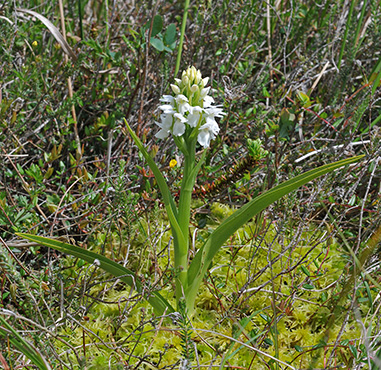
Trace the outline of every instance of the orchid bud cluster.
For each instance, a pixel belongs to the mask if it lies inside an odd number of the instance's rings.
[[[170,86],[175,95],[164,95],[160,100],[163,104],[158,107],[163,112],[160,116],[162,122],[154,122],[160,127],[160,131],[156,135],[156,137],[162,139],[167,137],[171,134],[176,137],[184,137],[185,141],[196,137],[199,144],[205,148],[209,147],[211,140],[215,139],[219,131],[219,127],[215,119],[221,117],[225,114],[219,106],[213,106],[214,99],[208,95],[211,87],[206,87],[209,77],[202,78],[201,72],[192,66],[182,73],[182,79],[175,79],[175,83]]]

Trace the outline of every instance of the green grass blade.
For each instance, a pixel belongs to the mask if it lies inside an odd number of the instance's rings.
[[[364,26],[363,22],[365,13],[367,8],[367,2],[363,2],[363,5],[361,11],[360,16],[357,20],[357,26],[356,31],[354,37],[356,48],[356,53],[354,54],[355,56],[360,47],[363,40],[364,40],[365,36],[364,35],[360,41],[360,34],[361,30]]]
[[[352,16],[354,8],[356,1],[352,1],[346,22],[346,26],[344,34],[342,41],[341,48],[338,61],[337,64],[337,66],[340,70],[341,63],[345,48],[348,34],[349,30],[352,25]]]
[[[381,76],[381,58],[380,58],[376,66],[372,72],[372,74],[377,74],[373,82],[372,91],[372,95],[374,94],[380,82]],[[372,76],[371,77],[372,79]]]
[[[42,245],[56,250],[82,259],[91,264],[95,264],[107,272],[118,278],[125,283],[140,293],[144,293],[143,285],[135,273],[108,258],[104,256],[84,249],[79,247],[52,239],[31,234],[17,233],[16,235],[38,243]],[[157,292],[149,292],[149,296],[144,297],[151,305],[155,310],[157,314],[162,315],[165,311],[168,313],[175,311],[168,301]]]
[[[240,335],[242,334],[252,318],[257,315],[263,311],[264,310],[260,309],[251,314],[249,317],[245,317],[239,321],[239,328],[237,332],[233,335],[234,339],[239,339]],[[229,347],[225,353],[222,359],[222,361],[220,365],[219,370],[223,370],[226,362],[241,350],[244,346],[240,346],[231,353],[235,345],[235,341],[232,341]],[[257,339],[262,335],[265,334],[265,331],[260,331],[259,333],[253,336],[247,341],[244,343],[249,344]]]
[[[184,38],[186,26],[187,17],[189,9],[189,6],[190,0],[185,0],[184,7],[184,12],[181,27],[180,37],[176,61],[175,71],[174,76],[176,77],[179,71],[180,67],[182,51]]]
[[[44,358],[34,346],[26,340],[0,315],[0,324],[2,324],[4,328],[0,327],[0,336],[8,337],[13,346],[21,352],[28,358],[41,370],[51,370],[50,366]]]
[[[199,249],[190,265],[188,272],[188,287],[186,293],[189,307],[192,311],[194,301],[198,290],[203,278],[204,277],[213,258],[225,241],[254,216],[285,195],[314,179],[343,166],[359,161],[364,155],[346,159],[319,167],[297,176],[279,185],[254,199],[250,202],[239,209],[222,223],[209,237],[201,249]]]

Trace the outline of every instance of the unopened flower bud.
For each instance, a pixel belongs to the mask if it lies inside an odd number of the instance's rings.
[[[197,69],[195,76],[195,83],[197,83],[197,84],[201,81],[202,77],[201,72],[198,70]]]
[[[192,93],[193,93],[197,92],[199,88],[198,89],[198,85],[194,84],[193,84],[190,89]]]
[[[180,89],[177,85],[173,84],[170,85],[172,90],[174,93],[175,94],[177,95],[180,94]]]
[[[187,75],[183,75],[182,78],[182,82],[185,86],[189,84],[189,79]]]
[[[206,77],[202,79],[202,84],[204,88],[208,83],[209,79],[209,78],[210,77]]]

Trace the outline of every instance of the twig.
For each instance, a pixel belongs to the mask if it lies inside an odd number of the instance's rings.
[[[315,88],[323,75],[328,67],[330,63],[329,60],[325,65],[322,70],[318,75],[312,86],[310,90],[312,92]]]
[[[370,176],[366,190],[365,194],[364,194],[361,206],[360,216],[359,223],[357,239],[357,246],[354,253],[358,253],[359,250],[361,245],[361,240],[363,228],[363,216],[365,208],[366,201],[367,201],[373,179],[375,175],[376,170],[377,170],[380,162],[381,165],[381,156],[374,158],[374,167]]]
[[[212,334],[218,336],[220,336],[235,342],[238,344],[258,353],[275,361],[286,366],[287,367],[291,369],[296,370],[296,368],[295,368],[289,364],[280,360],[261,350],[255,347],[251,346],[232,337],[225,335],[221,333],[205,329],[203,329],[192,327],[195,332],[199,335],[197,332],[204,332]]]
[[[0,241],[4,246],[7,250],[8,252],[20,267],[25,271],[28,276],[30,276],[30,273],[18,259],[11,249],[9,247],[5,241],[3,240],[1,236],[0,237]]]
[[[370,140],[366,140],[358,142],[353,142],[349,144],[342,144],[334,146],[331,148],[325,148],[313,151],[295,160],[295,163],[298,163],[306,159],[311,156],[315,155],[321,152],[326,151],[333,149],[338,149],[342,148],[346,146],[354,146],[358,145],[369,144],[370,142]]]

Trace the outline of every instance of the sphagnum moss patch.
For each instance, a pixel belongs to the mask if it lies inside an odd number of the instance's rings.
[[[339,244],[331,244],[327,253],[325,240],[313,248],[306,245],[294,247],[291,256],[286,253],[278,258],[287,245],[287,240],[282,240],[283,245],[278,244],[276,227],[272,224],[262,236],[262,244],[254,252],[251,244],[226,245],[217,255],[212,266],[213,272],[202,286],[196,300],[197,309],[190,328],[193,346],[197,349],[197,361],[200,366],[223,361],[224,356],[236,352],[227,362],[231,366],[254,366],[259,369],[267,369],[268,358],[255,352],[254,347],[276,357],[273,330],[278,331],[279,360],[291,363],[295,360],[299,367],[306,368],[318,349],[314,349],[323,338],[328,317],[331,313],[330,300],[334,298],[336,281],[342,272],[342,259]],[[88,294],[102,298],[92,303],[81,326],[65,327],[59,335],[72,338],[72,343],[79,347],[85,338],[87,359],[93,368],[101,367],[101,362],[114,356],[115,348],[119,349],[113,366],[118,367],[118,361],[143,369],[164,368],[181,362],[183,346],[180,328],[173,317],[155,318],[151,307],[139,299],[135,300],[130,289],[121,289],[120,284],[112,288],[112,283],[106,283],[107,288],[102,294],[102,284],[94,286]],[[344,315],[337,318],[324,349],[319,355],[317,366],[324,366],[324,360],[340,331]],[[355,340],[361,337],[361,332],[354,318],[350,317],[343,330],[341,340]],[[312,271],[308,278],[301,268],[285,273],[286,268],[300,260]],[[174,299],[173,286],[167,285],[164,289],[167,299]],[[254,225],[247,225],[237,232],[250,237],[249,230],[255,230]],[[316,237],[313,231],[307,231],[300,237],[305,241]],[[258,275],[259,270],[269,264],[269,247],[273,257],[272,269],[268,267]],[[168,263],[167,258],[159,258],[159,268],[164,271]],[[348,347],[341,346],[337,356],[350,355]],[[314,284],[314,289],[298,289],[307,281]],[[169,235],[161,234],[163,246],[169,241]],[[274,295],[277,324],[274,328]],[[248,263],[257,266],[255,270],[248,271]],[[234,342],[234,339],[247,344],[251,349]],[[322,292],[327,293],[327,298],[322,300]],[[75,363],[75,356],[71,353],[70,357]],[[64,350],[58,341],[57,346]],[[145,361],[139,362],[143,357]]]

